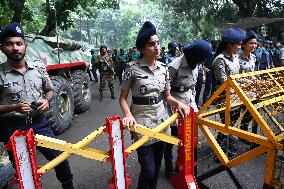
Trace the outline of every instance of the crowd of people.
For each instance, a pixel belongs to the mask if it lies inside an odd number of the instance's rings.
[[[284,66],[284,47],[279,43],[273,43],[267,40],[260,40],[254,31],[246,32],[238,28],[229,28],[223,32],[220,41],[213,39],[210,43],[205,40],[196,40],[187,46],[173,41],[168,44],[168,51],[160,46],[160,41],[154,25],[147,20],[141,28],[136,39],[136,46],[131,48],[127,54],[124,49],[110,51],[106,46],[102,45],[99,54],[95,54],[94,50],[91,51],[91,59],[92,69],[88,72],[94,76],[94,82],[100,81],[100,102],[103,98],[106,80],[110,89],[112,99],[116,99],[114,91],[114,79],[118,78],[121,88],[119,102],[124,115],[122,122],[125,127],[134,127],[138,123],[153,128],[166,120],[173,112],[178,111],[182,117],[188,116],[190,106],[197,112],[200,105],[206,102],[218,87],[231,75],[276,67]],[[7,62],[0,65],[0,114],[0,121],[6,127],[1,127],[0,138],[4,143],[8,142],[9,138],[16,129],[27,130],[32,127],[36,133],[51,137],[55,137],[44,114],[49,107],[49,102],[53,97],[53,86],[41,61],[29,62],[24,59],[27,46],[21,26],[17,23],[13,23],[5,28],[0,34],[1,51],[7,56]],[[165,172],[168,179],[175,173],[173,162],[172,145],[155,139],[151,139],[137,150],[139,163],[141,167],[137,189],[156,189],[162,160],[165,157]],[[65,160],[55,168],[57,178],[65,189],[73,189],[73,176],[70,169],[69,162]],[[38,147],[47,160],[51,160],[59,155],[58,151]],[[177,128],[174,124],[163,132],[177,136]],[[236,120],[241,110],[232,108],[230,121]],[[242,129],[247,130],[247,125],[251,120],[251,116],[245,116]],[[223,133],[218,133],[217,139],[220,143],[226,138]],[[36,111],[32,109],[30,104],[33,100],[39,104]],[[133,140],[137,141],[143,136],[133,132]],[[225,123],[225,114],[221,111],[220,116],[222,122]],[[201,96],[202,82],[205,82],[204,92]],[[33,118],[31,123],[26,121],[29,116]],[[127,99],[131,93],[131,104]],[[22,92],[16,96],[15,90]],[[221,103],[226,98],[218,98]],[[11,160],[13,163],[13,155],[9,154]],[[97,70],[101,74],[98,79]],[[35,95],[27,96],[31,92]]]
[[[105,55],[112,59],[111,63],[113,70],[113,78],[118,77],[121,88],[121,92],[119,100],[122,110],[124,113],[123,124],[128,127],[134,126],[137,123],[153,128],[166,119],[175,111],[179,111],[183,115],[187,115],[188,111],[187,107],[192,107],[196,111],[204,104],[221,84],[231,75],[284,66],[284,49],[281,43],[267,40],[261,40],[254,31],[245,32],[244,30],[237,28],[229,28],[223,32],[220,40],[212,39],[210,43],[205,40],[197,40],[188,45],[184,45],[175,41],[168,42],[168,50],[160,46],[159,38],[156,32],[155,26],[149,22],[145,22],[138,34],[135,46],[126,54],[122,48],[118,53],[115,49],[112,53],[109,49]],[[151,140],[137,150],[138,154],[138,161],[141,166],[141,170],[138,182],[138,188],[156,188],[160,168],[163,157],[165,158],[165,174],[168,179],[175,174],[175,168],[173,162],[172,145],[159,141]],[[241,129],[247,130],[249,122],[253,120],[247,112],[242,121]],[[231,122],[236,121],[243,110],[237,109],[231,109]],[[93,67],[100,65],[100,74],[104,75],[103,69],[104,61],[97,58]],[[174,136],[177,136],[177,127],[173,125],[164,132],[169,133]],[[221,145],[227,137],[220,132],[217,136],[217,140]],[[132,101],[129,107],[127,99],[130,90],[132,95]],[[221,122],[225,124],[225,115],[222,111],[220,114]],[[141,136],[138,134],[134,133],[134,140],[137,141]],[[253,132],[257,133],[257,125],[253,123]],[[104,81],[101,81],[100,92],[104,86]],[[229,144],[229,149],[234,150],[234,145]],[[204,83],[204,90],[202,95],[200,92]],[[220,105],[225,99],[219,98]],[[101,49],[99,54],[105,54]],[[105,80],[102,75],[100,80]]]

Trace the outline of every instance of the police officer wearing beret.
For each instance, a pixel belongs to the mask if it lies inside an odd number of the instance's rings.
[[[255,32],[254,31],[250,31],[246,33],[246,37],[245,38],[242,42],[242,50],[239,55],[240,67],[240,73],[243,73],[252,72],[255,70],[256,62],[256,57],[253,53],[255,50],[257,46],[257,36]],[[247,131],[248,129],[249,122],[253,119],[248,111],[243,117],[242,121],[241,119],[241,124],[240,128]],[[252,131],[253,133],[257,133],[257,125],[255,121],[253,121],[252,127]],[[247,143],[247,141],[242,139],[240,140],[246,143]],[[242,108],[242,111],[245,111],[246,108]]]
[[[5,28],[0,34],[1,51],[7,56],[7,62],[0,65],[0,120],[1,124],[0,131],[0,140],[6,144],[9,140],[10,136],[17,130],[24,131],[33,128],[35,133],[50,137],[54,137],[54,135],[45,116],[44,112],[49,108],[49,102],[53,96],[53,86],[45,69],[45,66],[43,62],[37,60],[33,61],[25,61],[24,57],[25,57],[27,45],[24,38],[24,33],[19,23],[12,23]],[[68,161],[67,160],[55,167],[56,176],[61,183],[64,189],[73,189],[73,176],[70,169]],[[58,151],[41,147],[37,148],[48,160],[52,160],[60,154]],[[11,162],[14,162],[12,152],[8,152]]]
[[[230,28],[226,30],[225,30],[222,35],[222,39],[216,51],[215,58],[213,62],[213,67],[216,80],[217,84],[217,88],[219,88],[222,83],[225,82],[230,75],[239,74],[240,72],[240,65],[238,57],[238,53],[241,47],[241,42],[244,40],[245,36],[245,32],[242,30],[238,28]],[[239,109],[234,109],[230,111],[231,118],[231,122],[235,122],[238,118],[240,113]],[[217,141],[221,143],[225,137],[224,135],[219,132],[217,136]],[[222,123],[225,123],[225,112],[220,112],[220,116]],[[218,106],[221,104],[225,104],[225,97],[223,94],[223,97],[220,97]],[[236,147],[231,144],[230,145],[231,150],[236,150]]]
[[[142,56],[142,58],[138,60],[130,62],[126,68],[121,86],[120,104],[125,116],[123,119],[123,124],[127,127],[133,127],[137,123],[147,126],[149,128],[154,128],[168,118],[167,110],[164,105],[165,102],[177,107],[178,111],[183,115],[188,115],[190,111],[188,107],[171,96],[170,92],[170,88],[168,70],[166,65],[156,60],[160,54],[160,45],[159,38],[156,33],[156,28],[151,22],[146,21],[138,34],[136,41],[136,45]],[[155,139],[151,139],[137,150],[139,163],[141,167],[141,171],[138,181],[138,189],[156,189],[161,163],[164,151],[165,143]],[[129,109],[129,107],[127,99],[130,89],[132,93],[132,103]],[[142,136],[134,132],[134,139],[137,140]],[[169,129],[166,129],[165,133],[169,133]]]

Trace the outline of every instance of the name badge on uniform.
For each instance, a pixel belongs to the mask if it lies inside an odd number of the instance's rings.
[[[140,88],[140,94],[146,94],[147,92],[147,87],[144,85],[143,84]]]
[[[147,79],[149,77],[147,76],[139,76],[139,75],[135,78],[140,79]]]
[[[17,93],[13,93],[11,99],[12,97],[12,101],[19,101],[20,99],[20,95]]]

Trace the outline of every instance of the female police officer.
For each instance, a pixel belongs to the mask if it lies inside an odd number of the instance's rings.
[[[168,64],[169,70],[169,74],[171,86],[171,90],[172,96],[184,103],[192,107],[196,112],[198,111],[197,106],[197,102],[195,102],[195,97],[196,93],[195,91],[195,87],[197,80],[198,74],[198,70],[197,65],[203,63],[212,53],[212,49],[209,43],[203,40],[196,40],[190,45],[186,46],[183,50],[183,55],[175,59],[170,63]],[[165,150],[165,174],[167,178],[168,178],[174,174],[173,169],[173,165],[172,161],[173,157],[172,152],[173,145],[168,143],[167,142]],[[171,134],[176,137],[178,133],[176,126],[171,126]]]
[[[242,51],[241,51],[239,56],[240,66],[240,73],[242,73],[253,72],[255,69],[256,61],[256,57],[253,53],[257,46],[257,36],[255,32],[251,31],[246,33],[246,37],[245,38],[242,42]],[[247,131],[249,123],[252,119],[251,115],[247,112],[242,119],[240,128]],[[253,121],[252,127],[252,131],[253,133],[257,133],[257,125],[255,121]],[[242,141],[246,143],[247,143],[246,140],[240,140]],[[242,108],[244,112],[245,109],[246,108]]]
[[[217,88],[224,82],[225,82],[230,75],[238,74],[240,71],[240,67],[239,60],[237,56],[237,54],[239,51],[241,47],[241,43],[245,37],[245,32],[242,30],[238,28],[230,28],[226,30],[225,30],[222,35],[222,39],[216,51],[215,58],[213,62],[213,67],[216,80],[217,84]],[[231,122],[236,121],[239,115],[239,109],[234,109],[230,111],[231,117]],[[225,138],[223,134],[219,133],[218,132],[217,140],[220,142]],[[222,123],[225,123],[225,113],[221,111],[220,116]],[[224,103],[225,101],[225,96],[224,96],[219,99],[219,103]],[[232,148],[235,146],[229,146]]]
[[[166,65],[156,60],[160,54],[160,49],[159,38],[156,34],[156,30],[153,24],[147,21],[139,31],[136,41],[136,47],[140,50],[142,57],[140,60],[134,61],[129,63],[125,71],[121,87],[120,102],[121,107],[125,115],[123,119],[123,124],[128,127],[136,125],[136,121],[140,124],[145,125],[150,128],[153,128],[168,118],[168,115],[163,100],[170,104],[176,106],[182,115],[189,113],[189,108],[171,96],[169,83],[168,72]],[[137,150],[139,163],[141,167],[141,170],[138,182],[138,188],[149,189],[156,189],[165,143],[152,139]],[[127,98],[131,88],[132,94],[132,103],[130,109],[128,105]],[[135,140],[139,139],[140,135],[134,133],[134,138]],[[168,133],[169,130],[165,131]]]

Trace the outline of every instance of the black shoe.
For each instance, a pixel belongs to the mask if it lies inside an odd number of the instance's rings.
[[[65,189],[74,189],[74,187],[73,182],[69,182],[69,183],[62,184],[62,188]]]
[[[113,94],[111,97],[112,99],[116,99],[116,98]]]

